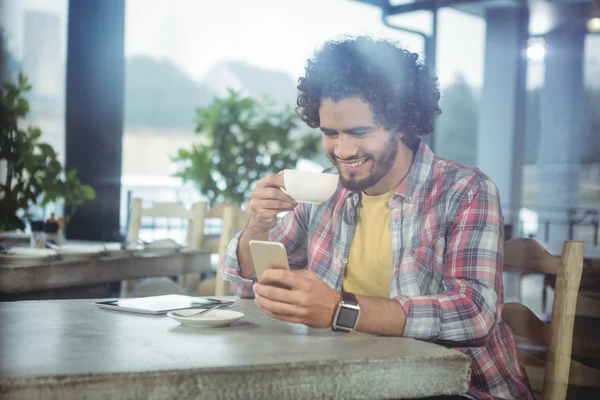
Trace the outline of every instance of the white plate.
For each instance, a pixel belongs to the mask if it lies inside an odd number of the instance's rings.
[[[58,254],[62,260],[83,260],[92,258],[101,254],[105,252],[105,247],[102,245],[80,245],[74,244],[72,245],[66,245],[58,246],[56,250]]]
[[[113,257],[131,257],[134,255],[134,251],[127,250],[121,249],[110,249],[112,250],[107,250],[107,252],[108,256]]]
[[[207,328],[214,327],[220,327],[227,326],[245,316],[243,313],[231,310],[216,309],[199,315],[187,318],[174,315],[172,311],[167,313],[167,316],[179,322],[184,325],[194,327],[203,327]],[[184,315],[190,315],[198,312],[200,309],[185,309],[174,311],[177,313]]]
[[[49,249],[30,248],[24,247],[16,247],[8,250],[6,254],[0,254],[0,261],[2,264],[23,266],[26,265],[35,265],[50,261],[56,257],[57,253],[55,250]]]
[[[57,251],[52,249],[29,248],[27,247],[15,247],[7,250],[7,255],[13,258],[21,257],[32,258],[42,258],[49,257],[57,255]]]
[[[177,252],[184,247],[175,241],[171,239],[161,239],[148,243],[144,245],[144,253],[154,253],[169,254]]]
[[[0,254],[0,265],[24,266],[33,265],[39,265],[53,260],[55,257],[51,256],[43,257],[31,257],[17,256],[13,256],[2,254]]]
[[[56,250],[57,250],[58,254],[88,254],[92,253],[93,254],[97,254],[102,253],[106,251],[105,245],[98,245],[72,244],[70,245],[64,245],[58,246]]]
[[[176,240],[168,239],[160,239],[146,244],[144,247],[148,249],[151,248],[170,248],[177,249],[181,247],[182,246],[175,241]]]
[[[181,249],[177,248],[161,248],[156,247],[152,248],[145,248],[143,249],[143,253],[154,254],[172,254],[176,253]]]

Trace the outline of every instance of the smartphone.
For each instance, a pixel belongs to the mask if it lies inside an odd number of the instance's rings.
[[[288,260],[287,253],[283,244],[276,242],[251,240],[249,243],[252,258],[258,281],[261,282],[263,272],[270,268],[283,268],[290,270]]]

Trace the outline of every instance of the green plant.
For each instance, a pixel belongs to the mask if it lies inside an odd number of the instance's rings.
[[[180,149],[174,160],[179,166],[179,171],[174,175],[186,181],[194,182],[212,205],[224,201],[240,205],[248,199],[250,191],[254,183],[269,173],[275,173],[287,168],[294,168],[299,159],[312,157],[319,151],[320,135],[309,134],[294,138],[301,121],[290,107],[281,110],[230,90],[228,96],[214,99],[208,107],[197,109],[197,118],[196,131],[203,139],[203,143],[193,145],[191,149]]]
[[[29,111],[29,105],[23,94],[32,89],[26,78],[20,73],[17,84],[5,83],[0,91],[0,169],[2,173],[0,177],[0,231],[7,230],[25,229],[25,219],[31,219],[30,209],[35,205],[44,206],[51,202],[64,198],[64,205],[71,213],[64,218],[67,222],[77,208],[86,201],[95,199],[95,191],[90,186],[84,185],[78,180],[76,170],[65,171],[57,158],[56,152],[49,144],[40,143],[41,129],[29,125],[26,130],[20,128],[19,119],[25,117]]]

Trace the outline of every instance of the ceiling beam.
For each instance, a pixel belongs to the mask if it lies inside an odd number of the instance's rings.
[[[444,7],[451,6],[461,3],[470,3],[476,0],[417,0],[412,3],[402,4],[403,5],[391,6],[388,2],[387,9],[383,9],[387,15],[394,15],[423,10],[431,10]]]
[[[389,7],[389,5],[388,0],[353,0],[355,1],[378,7],[383,9]]]

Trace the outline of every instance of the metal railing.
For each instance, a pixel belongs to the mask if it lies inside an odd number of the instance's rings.
[[[548,209],[544,209],[533,207],[523,207],[520,209],[526,209],[533,213],[537,214],[535,220],[523,218],[520,212],[518,230],[510,232],[504,232],[516,236],[530,237],[540,241],[546,242],[550,239],[552,231],[559,228],[566,231],[565,236],[563,240],[578,240],[583,241],[595,248],[599,248],[600,208],[588,207],[573,207],[566,209],[554,208]],[[532,232],[532,225],[537,228]],[[513,229],[509,225],[508,230]]]
[[[600,208],[590,207],[572,207],[566,210],[560,208],[544,209],[529,206],[519,205],[512,210],[529,210],[531,215],[535,214],[534,220],[520,217],[517,229],[509,225],[505,225],[505,235],[507,239],[516,236],[533,238],[537,240],[547,242],[553,229],[566,227],[567,234],[563,240],[580,240],[586,242],[588,246],[600,249],[599,243],[600,223]],[[192,188],[152,187],[140,188],[126,190],[126,201],[122,203],[121,215],[122,219],[121,227],[122,233],[126,235],[130,212],[131,201],[134,197],[142,199],[149,207],[166,199],[191,207],[192,203],[202,198],[196,190]],[[168,237],[178,240],[185,240],[187,229],[187,221],[153,218],[143,218],[139,237],[146,241]],[[218,219],[207,219],[205,225],[205,237],[215,237],[219,235],[222,227],[222,221]],[[550,218],[545,218],[544,215],[554,215]]]

